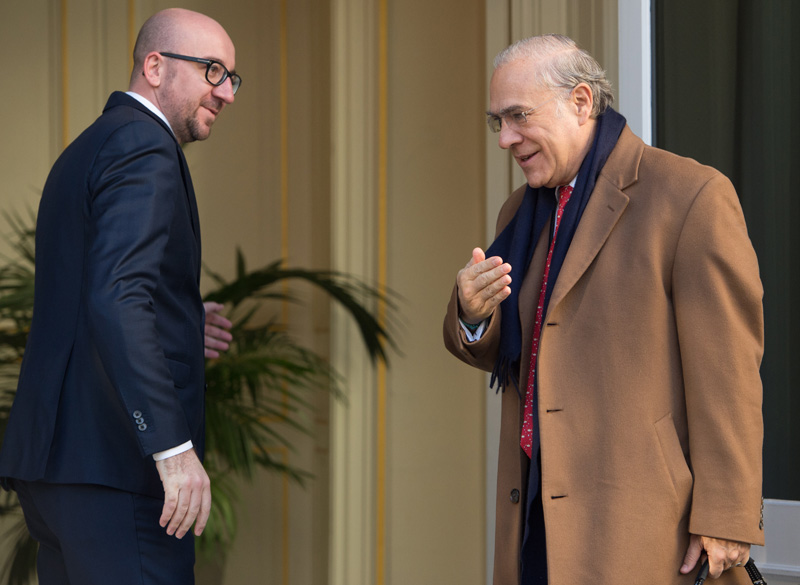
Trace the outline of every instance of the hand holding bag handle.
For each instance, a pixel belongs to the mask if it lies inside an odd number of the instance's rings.
[[[744,566],[744,568],[747,572],[751,580],[754,585],[767,585],[767,583],[757,568],[752,558],[750,558]],[[694,585],[703,585],[708,576],[709,568],[708,560],[706,559],[703,563]]]

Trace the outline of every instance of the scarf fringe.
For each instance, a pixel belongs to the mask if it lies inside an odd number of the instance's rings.
[[[496,393],[504,392],[509,384],[509,379],[513,384],[521,400],[522,396],[519,386],[519,360],[513,360],[507,356],[499,356],[495,363],[490,381],[490,389],[497,385]]]

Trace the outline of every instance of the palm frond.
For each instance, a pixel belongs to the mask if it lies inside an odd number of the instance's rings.
[[[291,279],[304,281],[313,285],[325,292],[345,309],[353,319],[358,328],[366,349],[373,362],[380,360],[388,363],[387,345],[397,349],[385,323],[380,322],[374,313],[374,308],[377,303],[382,303],[388,308],[387,315],[397,310],[397,296],[391,292],[379,290],[347,274],[331,271],[296,268],[283,268],[280,261],[276,261],[261,269],[247,272],[241,251],[237,250],[237,279],[229,283],[216,274],[213,278],[221,285],[218,289],[206,295],[205,300],[231,304],[234,308],[244,301],[256,298],[286,298],[282,293],[264,290],[278,282]]]

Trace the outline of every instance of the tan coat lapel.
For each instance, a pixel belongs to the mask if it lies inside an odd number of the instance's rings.
[[[594,260],[627,206],[629,199],[623,190],[637,181],[639,164],[645,145],[633,135],[626,125],[615,149],[598,177],[596,185],[581,219],[559,275],[548,306],[548,314],[559,304],[579,280]]]

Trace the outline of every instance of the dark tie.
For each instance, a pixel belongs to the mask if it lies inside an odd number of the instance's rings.
[[[526,394],[524,408],[524,416],[520,442],[520,445],[530,459],[532,455],[533,425],[533,401],[535,373],[543,315],[543,309],[547,287],[548,276],[557,234],[563,212],[573,190],[572,186],[564,186],[559,188],[559,201],[555,216],[555,225],[553,231],[553,238],[550,245],[544,270],[533,330],[533,337]]]

